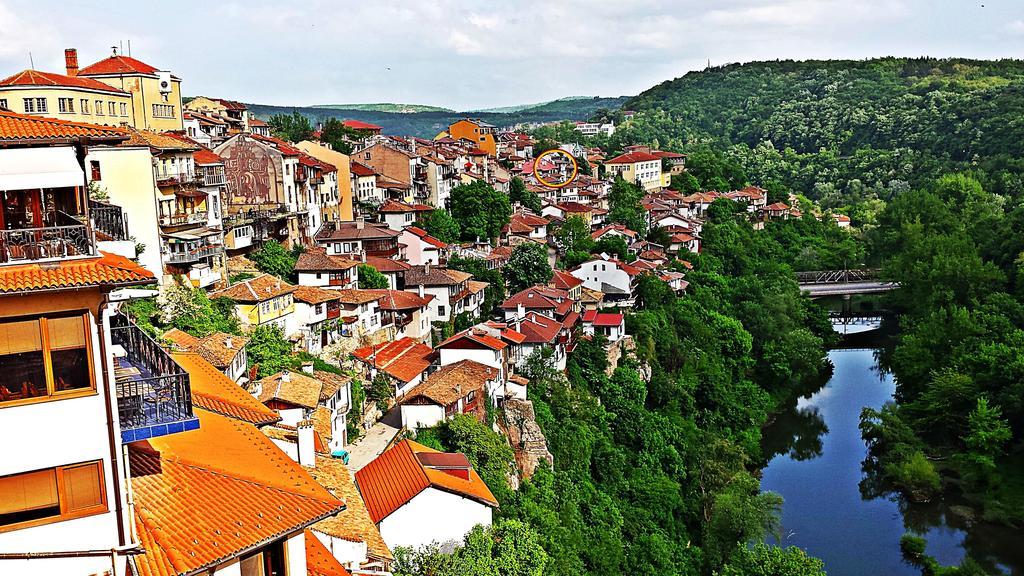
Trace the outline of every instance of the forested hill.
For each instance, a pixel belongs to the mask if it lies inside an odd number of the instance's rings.
[[[572,97],[521,107],[512,107],[506,112],[458,112],[447,110],[434,110],[413,112],[387,111],[383,109],[368,109],[359,106],[348,108],[340,106],[324,107],[298,107],[246,104],[252,113],[263,119],[268,119],[271,115],[298,112],[311,120],[314,124],[325,121],[330,118],[355,119],[376,124],[382,126],[385,134],[408,135],[431,138],[441,131],[446,129],[450,123],[466,117],[478,118],[498,126],[511,126],[519,123],[548,122],[563,120],[585,120],[599,110],[618,108],[628,97]]]
[[[952,166],[973,164],[994,176],[993,191],[1020,193],[1019,157],[1024,155],[1024,60],[983,61],[962,59],[882,58],[862,61],[778,61],[728,65],[690,73],[654,87],[626,102],[624,108],[639,111],[631,123],[611,143],[658,142],[662,147],[684,150],[704,141],[721,150],[735,144],[732,155],[739,159],[752,179],[775,179],[804,187],[803,192],[821,197],[831,192],[858,194],[870,188],[882,198],[929,180]],[[761,146],[760,154],[746,151]]]

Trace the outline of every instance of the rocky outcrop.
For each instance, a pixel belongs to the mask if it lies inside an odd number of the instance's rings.
[[[523,480],[531,477],[539,466],[543,463],[550,467],[553,463],[553,457],[549,451],[547,442],[542,430],[536,421],[532,402],[527,400],[509,399],[504,402],[504,422],[505,432],[510,444],[514,450],[517,467]]]

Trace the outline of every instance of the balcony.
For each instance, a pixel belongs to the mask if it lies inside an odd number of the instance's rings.
[[[208,222],[208,211],[197,211],[190,213],[178,213],[171,215],[161,215],[160,220],[160,225],[165,226],[204,225]]]
[[[104,235],[115,241],[123,241],[129,238],[127,226],[127,217],[123,210],[118,206],[111,204],[94,200],[89,200],[89,211],[95,231]]]
[[[226,175],[222,170],[217,172],[205,172],[202,177],[202,182],[204,186],[214,186],[226,184]]]
[[[57,212],[57,226],[0,230],[0,263],[21,263],[97,255],[92,227],[62,212]]]
[[[195,247],[191,247],[187,248],[183,251],[172,251],[165,254],[165,262],[169,264],[185,264],[194,263],[217,254],[223,249],[221,245],[203,244]]]
[[[189,376],[157,343],[123,315],[119,313],[111,318],[111,352],[114,356],[115,372],[115,381],[122,441],[130,442],[199,428],[199,421],[193,413]]]

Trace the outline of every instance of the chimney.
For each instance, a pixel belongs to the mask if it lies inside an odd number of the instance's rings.
[[[68,48],[65,52],[66,75],[72,77],[77,76],[79,69],[77,51],[75,48]]]
[[[314,439],[314,424],[312,419],[306,419],[297,423],[297,445],[298,463],[303,466],[310,467],[315,467],[315,459],[316,455]]]
[[[280,378],[281,382],[290,382],[290,374],[289,370],[286,369],[282,371]]]
[[[233,349],[233,339],[230,335],[225,338],[224,346],[228,349]]]
[[[363,216],[359,216],[356,221],[356,224],[357,230],[362,230],[364,227],[364,220]]]
[[[517,303],[517,318],[520,319],[525,318],[525,314],[526,312],[524,304],[520,302],[521,303]],[[518,332],[518,328],[517,326],[517,330]]]
[[[367,259],[367,255],[365,249],[360,251],[360,259],[362,263],[366,263]]]
[[[421,298],[424,298],[424,285],[420,283],[417,287],[418,296]]]
[[[314,374],[314,364],[312,361],[302,362],[302,366],[301,368],[304,373],[310,374]]]
[[[424,275],[429,275],[430,273],[430,262],[428,261],[424,263]]]

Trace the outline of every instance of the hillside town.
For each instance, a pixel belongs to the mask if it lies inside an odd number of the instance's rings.
[[[69,47],[64,71],[10,70],[0,82],[0,378],[0,434],[25,440],[9,444],[0,465],[0,574],[91,574],[388,575],[399,549],[460,542],[475,526],[490,526],[499,501],[467,454],[437,450],[430,431],[454,418],[469,418],[502,437],[515,454],[513,486],[553,460],[534,414],[530,378],[538,362],[560,372],[581,343],[601,345],[613,367],[636,346],[628,328],[642,279],[654,278],[685,298],[690,258],[699,253],[707,211],[723,197],[743,207],[756,230],[768,221],[802,217],[800,200],[769,203],[767,190],[755,186],[702,193],[673,189],[673,178],[686,173],[687,155],[638,144],[613,155],[577,142],[558,143],[562,155],[540,148],[530,132],[464,117],[430,139],[387,133],[370,122],[344,120],[344,148],[323,137],[324,125],[295,142],[227,94],[187,97],[187,73],[120,53],[83,55]],[[580,136],[614,133],[613,123],[580,123]],[[820,215],[848,228],[847,216]]]

